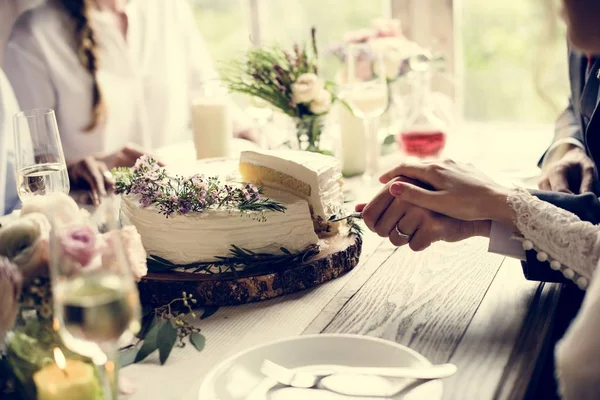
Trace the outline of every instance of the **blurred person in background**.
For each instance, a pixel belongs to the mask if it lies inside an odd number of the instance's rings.
[[[132,166],[143,153],[153,153],[157,148],[187,139],[190,125],[190,103],[197,96],[226,96],[218,81],[218,76],[206,46],[196,26],[191,9],[185,0],[48,0],[47,2],[23,13],[15,24],[5,50],[5,71],[13,87],[21,109],[50,108],[55,110],[66,160],[79,167],[69,169],[72,183],[86,182],[100,195],[110,188],[112,181],[108,172],[113,167]],[[253,138],[252,123],[228,98],[231,105],[235,137]],[[90,171],[100,171],[100,179]]]

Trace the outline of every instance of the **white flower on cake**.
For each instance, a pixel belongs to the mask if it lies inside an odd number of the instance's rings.
[[[304,73],[299,76],[291,86],[293,99],[297,104],[305,104],[309,103],[315,99],[320,95],[322,90],[324,90],[325,86],[324,82],[314,73]]]
[[[323,114],[329,112],[332,104],[332,96],[330,92],[324,89],[322,89],[318,95],[311,101],[309,105],[309,109],[312,113],[317,114]]]

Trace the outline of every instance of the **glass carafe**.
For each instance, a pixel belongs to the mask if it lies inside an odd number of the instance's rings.
[[[452,104],[447,97],[440,93],[433,93],[431,83],[433,70],[431,62],[421,68],[413,70],[412,74],[413,94],[413,104],[405,125],[397,139],[400,147],[407,156],[421,158],[436,158],[440,156],[445,147],[451,125],[452,113],[452,107],[447,104]]]

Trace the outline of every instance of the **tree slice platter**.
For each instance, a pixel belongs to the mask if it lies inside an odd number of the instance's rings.
[[[259,271],[213,274],[171,271],[162,273],[149,273],[139,284],[140,297],[143,304],[154,307],[160,307],[181,296],[184,291],[189,294],[193,294],[198,306],[208,305],[217,306],[236,305],[269,299],[307,289],[336,278],[354,268],[358,263],[362,247],[362,240],[359,236],[352,234],[348,236],[340,235],[321,240],[320,244],[321,252],[315,257],[307,262],[274,269],[263,268]]]

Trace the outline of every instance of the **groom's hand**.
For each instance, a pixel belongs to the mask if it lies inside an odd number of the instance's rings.
[[[580,194],[588,192],[593,192],[593,187],[594,183],[597,179],[594,163],[583,150],[576,146],[571,145],[571,147],[562,157],[545,167],[538,185],[541,190],[576,194]]]
[[[390,242],[397,246],[409,245],[412,250],[421,251],[427,248],[433,243],[439,241],[456,242],[474,236],[489,236],[490,221],[465,221],[452,218],[412,204],[391,195],[389,188],[395,182],[404,182],[422,186],[416,181],[406,178],[395,178],[389,182],[373,200],[367,204],[359,204],[355,211],[362,212],[364,221],[368,228],[380,236],[389,238]],[[410,237],[408,238],[402,237],[398,231]]]

